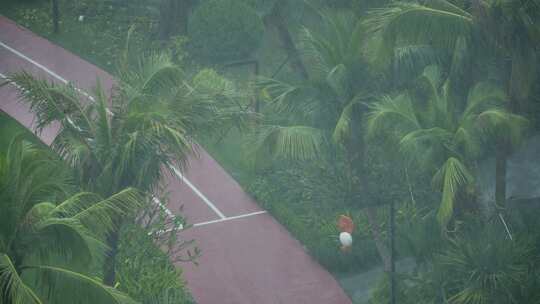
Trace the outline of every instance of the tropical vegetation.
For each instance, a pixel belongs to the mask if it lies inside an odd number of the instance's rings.
[[[540,233],[536,219],[539,213],[538,194],[524,197],[514,185],[519,177],[530,178],[524,171],[537,166],[532,158],[526,167],[515,167],[518,152],[534,147],[540,127],[539,76],[540,0],[341,0],[337,1],[235,0],[56,1],[61,10],[59,33],[54,33],[47,1],[10,1],[0,12],[114,73],[119,83],[100,85],[87,96],[71,86],[56,85],[22,72],[9,78],[23,88],[22,97],[36,115],[38,128],[59,122],[61,130],[41,166],[34,168],[31,161],[20,162],[21,157],[35,157],[38,145],[27,138],[14,141],[2,160],[2,174],[15,169],[28,176],[16,187],[2,187],[2,214],[12,224],[2,226],[0,287],[9,303],[25,302],[26,297],[51,301],[68,295],[49,291],[66,275],[79,278],[70,283],[107,300],[127,300],[118,290],[143,303],[190,302],[180,271],[173,267],[165,252],[155,249],[160,240],[151,236],[165,225],[163,217],[142,221],[151,209],[150,197],[159,195],[166,167],[187,165],[194,141],[199,143],[303,244],[310,254],[339,279],[380,267],[380,280],[371,293],[370,304],[390,303],[391,259],[389,205],[395,205],[396,258],[400,261],[413,261],[409,271],[400,271],[394,287],[398,303],[536,303],[540,302],[538,263]],[[342,213],[352,217],[356,225],[350,252],[339,251],[336,220]],[[43,174],[63,180],[63,187],[23,194],[39,187]],[[26,247],[35,238],[68,239],[56,248]],[[140,204],[138,213],[125,214],[127,203]],[[122,216],[121,226],[108,225],[113,217]],[[117,253],[117,259],[106,258],[103,252]],[[354,288],[346,291],[358,302]],[[145,259],[146,252],[154,257],[152,264]],[[2,186],[15,181],[2,179]]]
[[[117,290],[101,283],[90,266],[103,260],[106,248],[104,237],[116,227],[116,218],[127,216],[140,206],[141,198],[137,190],[131,188],[127,188],[106,198],[91,192],[75,192],[74,184],[65,165],[56,157],[17,136],[13,140],[0,161],[0,203],[2,208],[0,238],[0,291],[2,303],[61,303],[67,301],[81,303],[133,303],[131,299]]]

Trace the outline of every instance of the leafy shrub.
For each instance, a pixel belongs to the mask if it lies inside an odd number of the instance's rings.
[[[119,249],[116,261],[117,275],[120,289],[143,304],[166,304],[170,303],[185,304],[190,304],[194,302],[184,283],[181,269],[173,265],[178,262],[195,262],[200,253],[198,247],[193,247],[194,241],[181,239],[177,236],[186,226],[185,218],[175,215],[173,219],[166,213],[164,208],[155,204],[150,204],[139,216],[137,222],[124,225],[121,231]],[[160,197],[161,204],[167,204],[167,197]]]
[[[209,0],[200,5],[194,12],[189,21],[188,30],[191,39],[191,43],[193,50],[193,54],[197,54],[201,59],[214,63],[240,59],[248,56],[259,47],[264,31],[264,26],[261,19],[252,8],[240,1],[236,0]]]
[[[318,165],[283,164],[283,167],[273,167],[258,175],[249,185],[248,190],[257,200],[261,204],[303,244],[307,250],[316,260],[333,273],[340,273],[369,268],[379,260],[374,244],[368,229],[367,222],[358,206],[354,206],[344,194],[345,184],[341,175],[342,170],[338,167],[334,168]],[[352,250],[347,253],[341,252],[338,238],[337,219],[340,214],[347,214],[352,216],[357,226],[353,235],[354,240]]]
[[[124,291],[133,298],[145,304],[170,303],[188,304],[194,303],[184,284],[181,270],[173,265],[165,253],[155,246],[152,240],[142,228],[136,225],[125,225],[122,232],[119,254],[117,258],[117,272],[120,289]]]
[[[156,247],[145,231],[137,225],[128,225],[123,228],[122,235],[117,262],[118,280],[120,284],[119,288],[141,303],[179,303],[183,304],[194,303],[184,284],[182,277],[182,271],[174,266],[170,261],[166,254]]]

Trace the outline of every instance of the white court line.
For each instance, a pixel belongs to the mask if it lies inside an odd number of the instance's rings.
[[[192,226],[197,227],[202,226],[210,224],[228,221],[238,219],[267,213],[267,211],[263,210],[264,211],[259,211],[245,214],[234,216],[228,217],[221,219],[203,222],[195,224]]]
[[[58,80],[65,84],[69,84],[69,81],[57,74],[53,71],[42,65],[36,61],[28,57],[22,53],[15,49],[0,41],[0,45],[2,46],[16,55],[25,60],[29,62],[43,70]],[[80,89],[75,87],[75,90],[82,94],[86,97],[90,99],[91,101],[95,102],[95,99],[90,95],[86,92]],[[109,110],[107,108],[107,113],[111,114]],[[2,77],[6,78],[5,75]]]
[[[181,173],[177,168],[170,166],[178,177],[188,185],[194,193],[202,199],[204,203],[214,211],[220,218],[220,219],[216,221],[221,221],[229,219],[198,189],[183,175]],[[16,55],[40,68],[52,76],[59,80],[65,84],[69,83],[69,81],[32,59],[15,49],[0,41],[0,45],[2,46]],[[80,92],[89,98],[90,100],[95,101],[94,98],[82,90],[75,88]],[[158,201],[158,204],[162,206],[162,208],[168,210],[167,214],[172,214],[172,212]],[[5,75],[2,74],[2,77],[6,78]],[[229,217],[232,219],[237,217]]]
[[[16,55],[20,57],[38,67],[45,71],[49,74],[51,75],[65,84],[69,83],[68,82],[68,81],[54,72],[50,70],[46,67],[26,56],[22,53],[0,41],[0,45],[2,46]]]
[[[224,222],[239,219],[258,215],[265,214],[268,212],[264,210],[263,211],[259,211],[245,214],[238,215],[215,220],[207,221],[199,223],[193,224],[192,227],[198,227],[212,224]],[[169,228],[169,229],[157,231],[158,234],[167,233],[175,229],[173,228]],[[182,226],[179,230],[179,231],[183,229],[183,227]]]
[[[228,218],[210,201],[210,200],[191,183],[178,169],[172,166],[169,166],[180,179],[187,184],[196,195],[210,208],[221,218],[221,220]]]

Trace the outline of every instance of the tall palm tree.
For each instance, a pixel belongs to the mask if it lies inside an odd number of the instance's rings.
[[[59,85],[35,78],[27,73],[20,73],[9,78],[20,87],[21,99],[28,103],[36,116],[38,130],[54,122],[59,123],[60,130],[51,147],[76,171],[77,182],[86,190],[105,196],[109,196],[127,187],[134,187],[146,193],[156,192],[159,184],[167,173],[174,175],[173,167],[183,169],[189,155],[193,154],[196,135],[215,134],[230,124],[241,126],[249,112],[240,111],[228,92],[215,92],[192,86],[180,68],[174,64],[168,54],[151,54],[130,65],[125,60],[119,73],[119,82],[110,95],[98,85],[88,96],[71,85]],[[116,251],[118,231],[114,231],[108,241],[111,251],[104,281],[111,286],[114,282],[114,258]]]
[[[405,92],[394,97],[386,96],[380,101],[372,105],[367,124],[368,134],[372,139],[378,135],[395,138],[400,150],[409,160],[414,161],[423,168],[434,173],[433,180],[434,187],[443,193],[437,216],[439,222],[444,228],[452,217],[456,202],[460,197],[463,201],[474,188],[474,179],[471,169],[484,147],[500,136],[513,139],[517,143],[527,123],[526,119],[506,110],[507,97],[502,89],[488,82],[478,82],[469,91],[464,109],[459,108],[450,93],[450,80],[444,80],[438,66],[427,66],[421,78],[421,92]]]
[[[99,195],[84,192],[69,196],[71,188],[64,164],[42,151],[16,137],[10,146],[6,155],[0,155],[0,246],[0,302],[8,304],[32,303],[129,303],[133,301],[115,289],[103,285],[91,275],[90,264],[103,258],[105,246],[101,240],[115,225],[115,218],[129,214],[140,206],[141,199],[137,191],[128,188],[104,200]]]
[[[451,54],[461,53],[461,56],[454,56],[452,65],[456,68],[461,66],[454,78],[470,79],[470,75],[474,75],[475,62],[482,62],[483,66],[494,67],[499,70],[497,77],[503,78],[506,93],[510,101],[507,108],[516,113],[520,113],[529,98],[536,75],[537,47],[540,40],[540,32],[538,28],[540,0],[512,0],[508,1],[490,0],[475,0],[466,5],[461,1],[431,0],[414,2],[397,1],[389,6],[372,10],[363,24],[369,34],[380,46],[375,55],[384,61],[390,62],[398,47],[416,45],[429,45],[436,48],[447,50]],[[496,202],[500,207],[504,207],[506,198],[506,162],[509,139],[501,137],[496,158]]]
[[[296,84],[289,84],[276,79],[263,79],[258,83],[267,99],[270,111],[266,110],[266,120],[258,128],[254,145],[257,155],[263,159],[274,158],[283,158],[302,161],[318,158],[324,155],[327,148],[335,149],[346,158],[349,194],[358,193],[358,189],[366,186],[364,182],[355,182],[356,178],[363,178],[364,155],[365,147],[360,134],[362,114],[366,108],[363,104],[369,100],[369,96],[380,89],[376,81],[382,78],[375,76],[361,56],[361,22],[351,14],[333,14],[322,12],[323,29],[316,32],[304,27],[302,34],[301,52],[309,70],[309,79]],[[374,239],[386,269],[390,269],[390,255],[382,236],[376,216],[376,210],[372,207],[367,207],[365,212],[371,226]]]

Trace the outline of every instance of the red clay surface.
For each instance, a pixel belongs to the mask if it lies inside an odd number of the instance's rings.
[[[217,208],[217,213],[193,189],[176,177],[169,177],[166,183],[173,205],[169,208],[176,213],[181,203],[184,207],[183,213],[191,223],[196,224],[221,219],[221,222],[199,225],[183,233],[184,237],[196,239],[203,254],[199,261],[201,265],[181,264],[188,284],[198,304],[284,304],[295,303],[318,304],[350,304],[350,301],[333,277],[307,254],[300,243],[291,236],[280,224],[267,213],[248,214],[263,211],[222,168],[214,159],[201,149],[197,159],[192,158],[185,176],[206,199]],[[94,87],[97,77],[107,89],[115,83],[113,77],[91,64],[4,18],[0,15],[0,44],[0,68],[0,73],[6,75],[23,70],[54,81],[60,81],[39,67],[6,48],[10,47],[84,90]],[[3,86],[0,90],[0,109],[31,129],[33,116],[27,106],[17,101],[15,87]],[[44,142],[50,144],[58,129],[53,126],[38,134]],[[229,218],[242,215],[248,215],[240,218]]]

